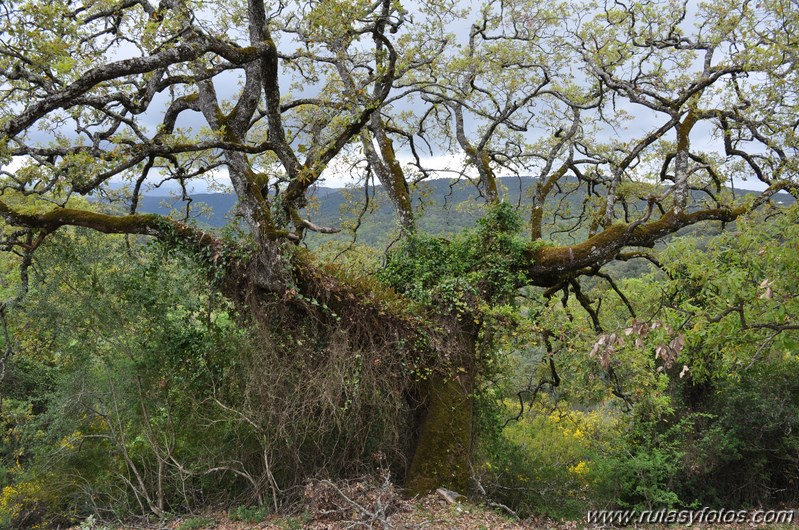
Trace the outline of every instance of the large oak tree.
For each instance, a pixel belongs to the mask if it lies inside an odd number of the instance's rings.
[[[379,334],[420,338],[412,354],[433,370],[428,378],[412,383],[417,427],[406,484],[416,492],[444,483],[466,489],[472,440],[472,399],[484,307],[512,300],[513,290],[531,285],[573,293],[592,311],[577,281],[617,259],[647,258],[646,248],[685,227],[713,221],[730,222],[784,190],[799,198],[797,175],[799,8],[789,0],[746,2],[543,3],[524,0],[491,1],[473,11],[439,0],[403,6],[396,0],[334,0],[299,2],[168,0],[59,0],[47,3],[11,0],[0,6],[0,159],[3,163],[0,213],[5,221],[4,248],[23,255],[23,271],[45,237],[64,226],[86,227],[106,233],[147,235],[198,253],[215,272],[225,293],[259,312],[259,300],[277,300],[311,316],[317,308],[296,300],[316,299],[339,312],[359,316]],[[502,264],[514,284],[509,292],[489,282],[459,293],[461,304],[449,305],[436,296],[426,300],[427,321],[371,295],[368,286],[348,286],[297,247],[308,231],[331,232],[335,227],[318,227],[306,208],[316,186],[342,157],[361,159],[362,178],[379,181],[395,209],[401,237],[412,240],[417,229],[411,193],[419,180],[436,176],[427,160],[443,152],[463,161],[457,175],[474,183],[487,203],[499,209],[505,195],[498,175],[535,176],[534,192],[515,207],[526,221],[527,243]],[[241,253],[215,235],[176,220],[137,213],[140,194],[150,184],[172,179],[185,190],[193,179],[229,177],[249,234]],[[73,195],[125,198],[126,215],[71,207]],[[491,252],[474,255],[468,266],[481,271],[507,249],[482,242]],[[735,194],[733,187],[748,178],[764,190],[755,196]],[[401,283],[393,284],[399,300],[412,296]],[[40,197],[37,208],[25,207],[24,196]]]

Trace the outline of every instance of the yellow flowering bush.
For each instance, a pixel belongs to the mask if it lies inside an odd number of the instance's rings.
[[[502,431],[502,447],[496,450],[491,460],[483,469],[488,479],[497,481],[496,494],[525,513],[545,513],[553,517],[564,518],[579,517],[588,509],[605,501],[606,494],[613,490],[608,463],[621,438],[621,421],[617,415],[604,408],[588,411],[581,411],[564,408],[553,408],[542,405],[517,420],[509,422]],[[506,404],[510,412],[513,405]]]
[[[54,508],[59,504],[59,497],[53,488],[47,486],[46,479],[35,479],[28,481],[24,481],[4,487],[0,496],[0,528],[46,528],[51,526],[56,522],[49,519],[49,514],[58,513]]]

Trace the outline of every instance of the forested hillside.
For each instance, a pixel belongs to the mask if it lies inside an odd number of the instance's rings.
[[[307,234],[309,244],[315,245],[332,239],[353,240],[366,245],[378,247],[387,245],[396,235],[396,219],[388,198],[381,185],[372,188],[354,187],[340,188],[318,187],[313,194],[309,212],[320,225],[341,229],[336,236]],[[433,234],[454,235],[471,226],[486,212],[479,193],[468,181],[455,181],[447,179],[436,179],[421,183],[412,195],[412,202],[419,211],[418,221],[425,232]],[[236,194],[218,193],[198,193],[191,195],[191,202],[181,199],[179,194],[147,194],[141,197],[140,211],[186,219],[186,206],[189,206],[188,220],[218,229],[236,220]],[[536,179],[532,177],[503,177],[498,179],[499,186],[505,190],[504,200],[517,208],[533,196]],[[560,200],[565,200],[572,210],[578,210],[586,199],[585,192],[576,181],[555,196]],[[553,222],[547,229],[547,237],[556,241],[568,241],[568,225],[558,226]],[[789,193],[777,193],[772,198],[773,204],[790,205],[796,201]],[[730,191],[743,196],[755,197],[758,193],[744,188]],[[696,191],[696,200],[701,201],[701,194]],[[636,206],[644,208],[645,200]]]

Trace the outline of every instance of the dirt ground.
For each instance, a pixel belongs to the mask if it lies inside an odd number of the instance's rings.
[[[514,530],[518,529],[553,530],[571,530],[612,528],[608,526],[589,525],[584,521],[559,521],[543,518],[521,520],[509,509],[500,505],[475,505],[453,492],[441,491],[419,498],[408,499],[402,495],[386,476],[352,481],[333,482],[322,480],[307,484],[294,510],[294,515],[282,515],[270,514],[268,509],[240,508],[228,511],[214,511],[148,525],[141,524],[115,528],[115,530],[253,530],[257,529],[282,530],[420,529],[431,530]],[[624,528],[647,530],[707,530],[719,528],[726,530],[794,530],[799,528],[799,513],[795,513],[794,524],[756,525],[752,524],[726,525],[631,525]],[[109,530],[110,527],[99,524],[85,524],[72,530]]]
[[[380,514],[370,511],[371,516],[357,507],[329,510],[322,508],[314,515],[282,516],[269,516],[258,522],[233,521],[224,513],[213,513],[200,517],[179,519],[151,529],[164,530],[193,530],[203,528],[219,530],[293,530],[297,529],[322,530],[376,529],[475,530],[515,530],[520,529],[533,530],[577,530],[586,529],[597,530],[611,527],[591,525],[578,521],[559,522],[542,518],[520,521],[498,507],[478,506],[467,502],[451,504],[435,493],[426,497],[410,500],[400,500]],[[627,529],[656,530],[708,530],[712,529],[739,530],[763,529],[768,530],[792,530],[799,527],[795,525],[696,525],[689,527],[682,525],[660,525],[628,526]]]
[[[533,521],[521,522],[508,515],[504,515],[489,508],[480,507],[467,503],[450,504],[436,493],[420,499],[400,501],[383,514],[365,514],[355,506],[351,509],[330,511],[322,510],[315,515],[281,516],[269,516],[261,522],[251,523],[240,521],[233,521],[224,513],[211,514],[201,517],[179,519],[161,527],[165,530],[190,530],[196,528],[205,528],[219,530],[244,530],[257,529],[280,530],[306,529],[315,530],[384,529],[415,529],[436,530],[463,529],[508,530],[538,528],[578,529],[577,523],[556,524],[552,523],[542,525],[543,521]]]

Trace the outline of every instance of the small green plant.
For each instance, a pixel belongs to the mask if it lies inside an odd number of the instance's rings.
[[[300,516],[292,516],[284,518],[277,522],[278,526],[282,529],[287,530],[301,530],[309,522],[310,518],[307,514]]]
[[[211,527],[213,525],[217,523],[213,518],[204,516],[200,516],[198,517],[193,517],[189,518],[184,521],[178,526],[178,530],[197,530]]]
[[[94,515],[90,515],[90,516],[80,523],[79,528],[81,530],[108,530],[108,527],[104,525],[99,525]]]
[[[269,508],[265,507],[255,507],[239,506],[229,511],[229,518],[233,521],[239,521],[247,523],[258,523],[264,521],[269,516],[270,512]]]

